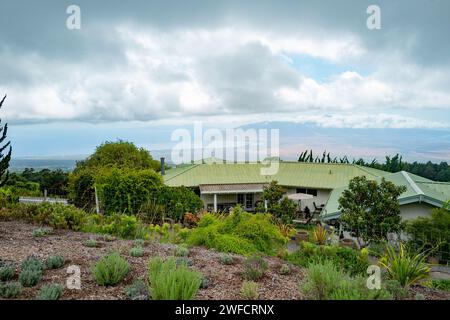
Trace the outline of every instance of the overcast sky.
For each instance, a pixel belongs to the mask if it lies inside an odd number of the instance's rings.
[[[0,116],[9,123],[13,133],[25,142],[27,132],[42,133],[42,138],[53,136],[65,137],[65,126],[73,132],[94,125],[104,128],[129,130],[136,121],[153,127],[185,125],[194,120],[201,120],[210,125],[235,125],[269,121],[295,122],[329,128],[400,128],[446,130],[450,129],[450,0],[413,1],[260,1],[178,1],[39,1],[1,0],[0,5],[0,95],[9,95]],[[81,30],[66,29],[66,7],[76,3],[81,9]],[[381,30],[368,30],[366,9],[371,3],[381,7]],[[64,154],[75,154],[84,149],[77,146],[74,134],[65,140],[74,142],[53,152]],[[18,144],[19,155],[37,154],[38,146],[26,146]]]

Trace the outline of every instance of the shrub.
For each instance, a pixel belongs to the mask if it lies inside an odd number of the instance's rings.
[[[123,280],[130,270],[129,264],[126,259],[120,256],[120,254],[116,252],[113,252],[106,255],[102,258],[93,266],[92,271],[93,276],[97,283],[104,286],[110,285],[114,285],[118,283]]]
[[[330,299],[331,293],[338,289],[340,281],[345,275],[340,271],[336,267],[331,261],[325,261],[321,263],[310,263],[307,268],[306,272],[307,274],[307,278],[305,282],[300,285],[300,290],[309,298],[319,300]]]
[[[134,257],[141,257],[143,255],[144,251],[142,247],[134,247],[130,249],[130,255]]]
[[[437,289],[450,292],[450,280],[444,279],[433,279],[431,282],[431,287]]]
[[[133,215],[139,213],[142,206],[156,193],[157,189],[162,187],[162,180],[161,175],[157,174],[153,169],[134,169],[128,168],[124,169],[114,168],[106,168],[97,172],[95,178],[99,196],[104,206],[105,214],[110,215],[119,212]]]
[[[59,229],[68,229],[76,231],[80,231],[84,224],[87,214],[83,210],[79,209],[72,205],[67,205],[59,203],[50,204],[50,212],[48,220],[48,224],[53,227]]]
[[[233,256],[227,254],[220,256],[220,262],[225,265],[232,265],[234,263],[234,259]]]
[[[432,209],[431,217],[420,217],[407,223],[406,230],[410,237],[409,244],[416,250],[432,250],[441,254],[440,259],[444,261],[450,261],[450,231],[450,208],[448,205],[441,208]]]
[[[187,257],[189,254],[189,249],[185,246],[177,246],[176,250],[175,251],[175,256],[182,257]]]
[[[283,264],[280,268],[279,272],[280,272],[281,275],[286,275],[290,274],[291,270],[291,269],[288,264]]]
[[[40,259],[34,256],[29,256],[22,262],[21,266],[21,270],[38,270],[42,272],[44,269],[44,265]]]
[[[46,261],[46,265],[47,269],[56,269],[60,268],[64,265],[65,261],[65,260],[64,256],[60,255],[51,255],[53,256],[49,256]]]
[[[5,298],[16,298],[21,294],[22,290],[22,285],[18,282],[3,282],[5,283],[0,283],[0,297]]]
[[[418,292],[415,296],[415,300],[426,300],[425,296],[423,294],[419,293]]]
[[[15,275],[16,271],[16,265],[12,262],[7,261],[5,262],[1,262],[0,260],[0,281],[8,281],[12,279]]]
[[[57,300],[62,296],[64,289],[62,285],[60,284],[53,283],[51,284],[43,285],[40,290],[37,297],[38,300]]]
[[[91,239],[87,239],[84,243],[85,246],[88,247],[97,247],[98,245],[98,243],[96,239],[90,238]]]
[[[426,257],[424,253],[415,254],[407,251],[404,245],[400,244],[399,250],[397,252],[394,247],[390,245],[387,245],[385,255],[379,261],[380,265],[386,268],[387,271],[390,278],[398,281],[403,286],[407,286],[416,283],[420,280],[429,277],[429,268],[426,262]]]
[[[44,268],[44,264],[37,258],[33,256],[28,256],[22,263],[21,267],[21,271],[19,275],[19,280],[21,284],[25,287],[31,287],[37,284],[41,280],[43,273]]]
[[[365,274],[368,266],[369,266],[368,255],[366,250],[360,251],[350,248],[337,246],[318,246],[312,243],[306,242],[301,242],[297,251],[287,256],[287,260],[296,265],[302,267],[307,267],[311,262],[327,260],[331,261],[340,268],[351,275]]]
[[[31,287],[36,285],[41,279],[43,274],[42,270],[34,269],[23,269],[20,274],[19,277],[19,282],[25,287]]]
[[[43,237],[50,234],[51,233],[51,229],[47,228],[36,228],[38,229],[34,229],[32,233],[33,237]]]
[[[354,278],[351,277],[337,268],[330,260],[324,260],[326,261],[311,263],[307,269],[307,276],[306,281],[300,284],[300,290],[309,298],[319,300],[380,300],[391,299],[392,297],[385,289],[375,290],[369,290],[366,286],[366,279],[361,276]]]
[[[190,300],[194,298],[201,284],[202,275],[198,272],[189,270],[186,264],[182,264],[177,266],[175,260],[171,258],[164,262],[161,258],[157,257],[150,260],[149,265],[149,272],[148,276],[151,296],[153,300]]]
[[[134,246],[137,247],[144,247],[145,245],[145,240],[143,239],[135,239],[134,242]]]
[[[391,279],[387,279],[383,281],[383,283],[387,291],[391,293],[394,299],[402,299],[408,296],[410,294],[409,293],[408,289],[403,286],[396,280]]]
[[[258,299],[259,296],[258,291],[258,285],[256,282],[252,281],[244,281],[242,285],[241,292],[241,297],[246,300],[254,300]]]
[[[244,263],[244,277],[245,279],[254,281],[258,280],[264,276],[264,274],[268,268],[268,265],[264,258],[258,255],[253,255],[245,260]]]
[[[273,223],[271,215],[262,213],[252,214],[246,212],[238,206],[233,209],[232,213],[225,217],[221,217],[211,214],[207,214],[202,217],[199,222],[197,228],[193,229],[188,238],[187,242],[192,245],[199,246],[203,245],[209,248],[214,248],[220,251],[248,255],[259,252],[269,255],[275,255],[278,249],[285,246],[287,238],[282,235],[278,227]]]
[[[200,289],[207,289],[209,286],[209,279],[205,277],[202,277],[200,287]]]
[[[147,300],[148,298],[148,291],[146,283],[142,280],[138,279],[124,289],[124,293],[129,300]]]

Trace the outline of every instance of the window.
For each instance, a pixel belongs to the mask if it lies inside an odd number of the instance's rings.
[[[246,194],[246,200],[245,204],[247,209],[252,209],[253,207],[253,194]]]
[[[317,196],[317,192],[318,193],[316,189],[297,188],[296,192],[299,193],[309,194],[310,195]]]
[[[240,204],[243,208],[245,205],[245,194],[237,194],[237,203]]]
[[[241,205],[244,209],[253,209],[254,205],[254,195],[252,194],[237,194],[237,203]]]

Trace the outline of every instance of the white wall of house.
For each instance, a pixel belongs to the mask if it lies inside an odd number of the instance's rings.
[[[432,209],[436,207],[430,205],[426,203],[410,203],[412,204],[408,204],[402,205],[400,207],[401,215],[403,220],[413,220],[419,217],[429,217],[431,214]]]

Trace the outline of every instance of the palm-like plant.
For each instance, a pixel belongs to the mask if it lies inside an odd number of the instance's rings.
[[[322,225],[317,225],[313,232],[313,238],[315,242],[319,245],[323,245],[326,243],[327,237],[327,233],[326,229],[321,226]]]
[[[391,278],[396,280],[403,286],[407,286],[416,283],[420,280],[428,277],[430,270],[426,262],[426,252],[414,253],[407,250],[403,244],[400,244],[399,250],[397,252],[394,247],[390,245],[386,245],[386,252],[379,262],[381,266],[386,268],[388,273]]]

